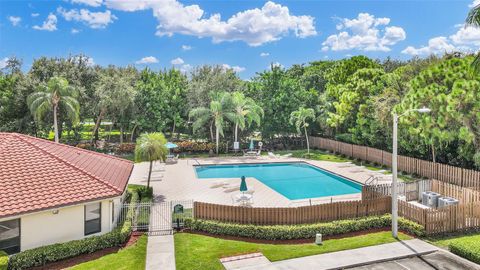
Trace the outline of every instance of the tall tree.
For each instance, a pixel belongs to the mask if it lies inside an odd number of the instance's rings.
[[[76,98],[77,96],[77,91],[72,87],[70,87],[68,81],[61,77],[52,77],[47,84],[40,85],[37,91],[28,96],[27,102],[30,109],[36,120],[39,122],[46,113],[52,111],[54,124],[55,142],[59,143],[58,114],[59,108],[62,107],[66,113],[68,118],[72,120],[73,123],[78,123],[80,106]]]
[[[167,141],[163,133],[156,132],[154,133],[145,133],[140,136],[136,141],[135,154],[135,158],[136,162],[145,161],[149,162],[149,170],[147,182],[147,187],[151,186],[150,185],[153,162],[159,160],[164,161],[168,152],[168,150],[165,145]]]
[[[301,107],[297,110],[292,112],[290,118],[290,123],[296,127],[297,131],[297,132],[301,133],[301,129],[304,129],[305,137],[306,137],[307,149],[307,153],[309,154],[310,147],[309,146],[309,142],[307,128],[309,125],[308,121],[311,120],[315,120],[315,113],[314,109],[310,108],[307,108]]]
[[[480,27],[480,4],[477,4],[470,10],[467,16],[466,21],[466,27],[472,26],[473,27]],[[472,61],[472,66],[475,72],[480,73],[480,52],[477,52],[477,54],[473,62]]]
[[[194,109],[190,111],[190,117],[196,119],[193,125],[194,132],[209,122],[210,122],[210,128],[215,127],[215,134],[216,150],[217,156],[219,152],[219,144],[220,136],[223,136],[224,127],[227,119],[232,121],[235,115],[232,109],[231,98],[231,93],[222,92],[215,95],[210,103],[210,107],[199,107]]]
[[[234,112],[233,120],[235,132],[235,142],[239,141],[238,140],[238,129],[244,130],[248,124],[249,127],[254,121],[258,126],[259,125],[264,114],[263,109],[251,98],[247,97],[241,92],[234,92],[232,95],[232,104]]]
[[[91,142],[95,141],[102,120],[107,116],[110,116],[112,122],[114,122],[120,118],[125,117],[125,113],[133,106],[136,92],[134,86],[136,73],[133,69],[129,68],[122,69],[111,66],[105,70],[100,74],[94,95],[94,99],[96,100],[96,120],[94,128],[92,132]],[[123,131],[123,123],[120,123],[120,126]]]

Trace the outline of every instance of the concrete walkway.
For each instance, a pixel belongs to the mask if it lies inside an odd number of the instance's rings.
[[[275,262],[261,265],[261,270],[305,270],[314,269],[316,270],[339,269],[398,259],[422,255],[438,251],[437,247],[417,239],[402,241],[393,243],[361,248],[330,253],[299,258]],[[252,266],[245,260],[245,267],[241,267],[238,260],[234,269],[227,264],[226,269],[248,270],[259,269],[259,265]]]
[[[148,237],[147,251],[146,260],[146,270],[175,270],[176,268],[175,264],[174,241],[173,235],[154,235]]]

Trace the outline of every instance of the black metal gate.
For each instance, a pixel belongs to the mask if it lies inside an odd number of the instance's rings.
[[[172,234],[174,229],[179,229],[183,227],[185,218],[193,218],[193,200],[177,200],[175,201],[139,203],[135,204],[123,204],[117,215],[117,225],[129,220],[132,222],[132,231],[139,231],[148,232],[149,234],[162,235]]]

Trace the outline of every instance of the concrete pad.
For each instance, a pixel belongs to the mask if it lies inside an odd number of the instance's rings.
[[[299,258],[275,262],[267,266],[262,267],[262,270],[305,270],[314,269],[318,270],[339,269],[358,266],[404,258],[423,255],[437,251],[437,247],[417,239],[402,241],[393,243],[336,252]],[[257,267],[245,267],[239,269],[244,270],[258,269]]]
[[[458,256],[449,252],[442,250],[426,255],[422,256],[422,259],[429,263],[429,264],[433,266],[438,270],[448,270],[461,269],[480,270],[480,266],[476,264]]]
[[[222,263],[226,270],[234,270],[239,269],[245,267],[256,267],[260,268],[263,266],[267,266],[271,264],[271,263],[263,254],[259,253],[253,253],[251,254],[247,254],[243,255],[224,258],[220,259],[221,263]]]
[[[146,264],[146,270],[176,270],[175,261],[174,240],[173,235],[163,235],[161,236],[149,236],[148,239],[147,249]]]

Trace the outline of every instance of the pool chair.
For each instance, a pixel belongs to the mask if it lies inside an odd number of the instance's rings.
[[[229,183],[226,181],[216,181],[212,183],[210,187],[211,188],[217,188],[227,186]]]
[[[229,185],[223,186],[224,190],[225,193],[229,193],[231,192],[238,191],[240,188],[240,184],[231,184],[233,185]]]
[[[156,166],[154,162],[154,168],[153,166],[152,172],[164,172],[165,170],[165,163],[158,162],[158,166],[157,164]]]
[[[280,158],[280,155],[277,155],[272,152],[268,152],[268,156],[271,158],[275,159]]]
[[[287,158],[292,157],[293,154],[291,153],[289,153],[287,154],[279,156],[282,158]]]

